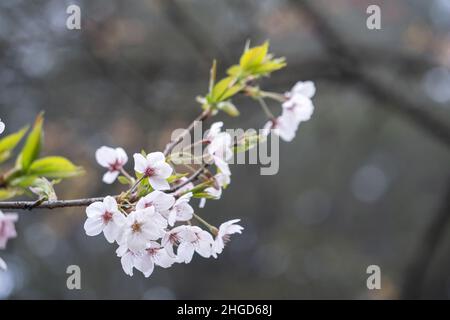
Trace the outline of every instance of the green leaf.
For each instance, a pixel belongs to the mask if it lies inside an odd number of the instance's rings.
[[[11,152],[17,145],[21,140],[27,131],[29,127],[28,125],[17,132],[6,136],[4,138],[0,139],[0,163],[1,163],[7,160],[11,156]]]
[[[255,47],[249,49],[244,52],[240,59],[240,65],[243,70],[247,70],[262,63],[266,57],[269,47],[269,43],[267,40],[263,45]]]
[[[83,169],[74,165],[71,161],[63,157],[55,156],[49,156],[34,161],[29,168],[28,175],[33,175],[51,178],[66,178],[75,176],[79,175],[83,173]]]
[[[223,111],[229,115],[229,116],[236,117],[240,115],[240,113],[239,111],[233,103],[229,101],[225,101],[217,104],[217,107],[218,109]]]
[[[118,179],[119,183],[123,184],[124,185],[132,184],[130,179],[124,176],[119,176]]]
[[[244,152],[255,147],[258,143],[262,142],[266,139],[264,136],[256,134],[256,130],[255,132],[251,132],[245,133],[245,135],[240,139],[239,140],[237,144],[234,148],[234,153],[239,153]]]
[[[193,194],[193,198],[201,198],[212,199],[216,199],[216,198],[208,193],[204,192],[198,192]]]
[[[168,182],[171,183],[175,182],[183,177],[187,176],[189,174],[187,173],[184,173],[180,174],[174,174],[172,175],[168,178],[167,179]]]
[[[19,165],[22,170],[27,171],[31,165],[33,161],[37,158],[40,152],[43,137],[43,133],[42,129],[44,120],[43,113],[40,113],[36,119],[33,127],[27,138],[24,146],[20,154],[18,159],[20,159]]]
[[[229,76],[238,77],[242,74],[242,69],[240,65],[233,65],[227,69],[227,73]]]
[[[35,181],[35,180],[39,178],[38,176],[34,175],[23,175],[25,176],[20,176],[13,179],[9,182],[9,185],[14,186],[12,187],[26,188],[30,187]]]
[[[254,75],[265,75],[283,68],[287,65],[283,57],[278,59],[272,60],[264,63],[251,69],[251,73]]]
[[[17,188],[8,188],[4,189],[0,189],[0,200],[4,200],[12,198],[20,195],[24,193],[25,192],[21,189]]]
[[[171,154],[170,156],[170,160],[173,164],[177,165],[186,164],[192,164],[195,159],[194,155],[191,152],[187,151],[182,151],[180,152],[176,152]]]
[[[213,103],[218,102],[225,100],[239,92],[244,87],[240,84],[233,84],[236,78],[232,77],[226,77],[217,83],[214,87],[211,93],[211,99]]]

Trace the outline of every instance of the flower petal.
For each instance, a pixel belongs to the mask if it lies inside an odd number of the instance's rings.
[[[159,162],[165,162],[165,157],[163,153],[161,152],[153,152],[148,154],[146,159],[148,163],[153,164]]]
[[[103,202],[98,201],[89,205],[86,209],[86,213],[89,218],[99,217],[103,215],[106,210],[104,205]]]
[[[119,174],[119,171],[107,171],[103,176],[102,181],[107,184],[112,184],[117,178]]]
[[[170,188],[170,186],[168,182],[164,179],[157,176],[151,176],[153,177],[149,177],[149,182],[153,189],[158,190],[169,190]]]
[[[97,217],[99,218],[88,218],[85,222],[84,227],[85,231],[88,236],[95,236],[99,234],[103,231],[104,226],[105,226],[101,217]]]
[[[145,157],[142,154],[136,153],[133,155],[134,161],[134,169],[135,171],[140,173],[144,173],[147,168],[147,161]]]
[[[114,149],[109,147],[103,146],[102,147],[96,150],[95,157],[97,162],[102,166],[107,168],[111,165],[110,164],[115,162],[116,158],[116,153]]]

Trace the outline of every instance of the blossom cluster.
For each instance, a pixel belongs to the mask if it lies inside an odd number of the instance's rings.
[[[135,268],[149,278],[156,266],[167,268],[176,263],[189,263],[195,254],[208,258],[217,258],[222,252],[231,235],[242,232],[243,228],[239,223],[240,219],[229,220],[216,227],[197,213],[192,199],[200,199],[198,208],[204,208],[207,199],[216,200],[221,198],[223,190],[231,183],[231,172],[229,163],[235,153],[243,152],[253,147],[271,133],[286,141],[292,141],[300,124],[310,119],[314,111],[312,99],[316,90],[314,83],[310,81],[296,83],[290,91],[283,94],[261,90],[256,81],[286,67],[285,58],[277,58],[269,52],[269,42],[251,48],[248,43],[238,63],[229,67],[224,78],[216,80],[217,64],[214,60],[210,73],[208,92],[203,96],[196,97],[202,108],[202,114],[197,118],[203,121],[221,112],[235,118],[240,112],[231,99],[240,93],[258,101],[269,120],[262,130],[262,134],[232,136],[223,130],[224,122],[214,122],[201,140],[186,147],[192,149],[198,146],[206,147],[193,168],[190,163],[178,163],[177,157],[182,160],[185,148],[177,154],[174,149],[185,137],[180,135],[167,144],[164,152],[138,153],[133,154],[134,169],[131,175],[125,168],[130,159],[123,148],[100,147],[95,154],[96,162],[106,170],[102,178],[104,183],[111,184],[117,181],[129,187],[119,195],[103,197],[101,201],[91,203],[91,199],[79,199],[91,204],[86,208],[87,219],[83,225],[87,236],[96,236],[102,233],[108,242],[117,245],[116,253],[126,274],[132,276]],[[33,205],[39,206],[45,202],[51,202],[53,208],[59,203],[53,186],[61,179],[81,175],[84,171],[64,157],[38,157],[43,135],[43,113],[37,118],[16,161],[13,173],[3,177],[5,186],[9,187],[13,179],[26,177],[31,170],[36,179],[26,180],[20,188],[4,188],[7,199],[31,191],[39,197]],[[4,214],[0,211],[0,249],[4,249],[8,240],[16,236],[15,225],[17,214]],[[6,160],[28,130],[26,126],[21,130],[2,139],[5,148],[0,156],[0,162]],[[267,98],[281,104],[281,115],[274,116],[266,103]],[[179,165],[183,165],[187,172],[177,172]],[[0,119],[0,135],[6,126]],[[0,268],[6,269],[6,263],[0,258]],[[194,121],[185,131],[189,132],[195,125]]]
[[[290,92],[285,93],[286,100],[282,103],[282,111],[281,115],[268,121],[264,127],[265,135],[268,135],[270,131],[279,136],[284,140],[288,142],[292,141],[296,134],[299,124],[302,122],[308,121],[311,117],[314,111],[314,106],[311,99],[313,98],[316,90],[314,83],[310,81],[302,82],[301,81],[296,83]]]
[[[209,172],[203,182],[195,185],[191,179],[176,173],[168,157],[163,152],[139,153],[133,154],[135,178],[128,174],[124,168],[128,161],[128,156],[122,148],[101,147],[96,152],[96,161],[107,170],[103,177],[104,182],[110,184],[118,178],[130,184],[130,189],[124,194],[114,197],[108,196],[101,202],[92,203],[86,210],[87,218],[84,227],[88,236],[95,236],[103,233],[108,242],[118,244],[116,252],[121,261],[122,267],[126,274],[132,276],[135,268],[140,271],[147,277],[151,275],[156,265],[166,269],[176,263],[190,263],[195,253],[205,258],[217,257],[223,250],[231,235],[242,232],[243,227],[237,224],[241,220],[235,219],[223,223],[217,228],[195,214],[191,200],[195,197],[200,199],[199,208],[203,208],[207,199],[221,199],[222,189],[227,187],[231,180],[231,173],[228,163],[234,152],[234,143],[230,134],[222,130],[224,122],[215,122],[205,134],[202,143],[206,147],[202,157],[202,163],[216,168],[214,175]],[[295,84],[291,91],[275,98],[281,102],[282,112],[278,118],[272,117],[263,129],[263,134],[267,135],[271,132],[279,136],[286,141],[292,141],[300,123],[309,120],[315,108],[311,100],[315,93],[315,84],[308,81]],[[200,225],[194,225],[192,221],[197,221]]]
[[[121,261],[122,267],[126,274],[132,276],[134,268],[140,271],[147,277],[151,275],[155,265],[166,269],[176,263],[189,263],[195,253],[205,258],[214,257],[221,253],[226,243],[234,233],[241,233],[243,227],[236,224],[240,219],[228,221],[216,228],[197,217],[208,229],[207,231],[191,223],[195,215],[191,202],[195,185],[184,176],[172,182],[172,191],[169,181],[173,174],[173,169],[162,152],[154,152],[147,155],[137,153],[133,155],[135,172],[138,180],[133,182],[136,185],[148,184],[148,192],[133,203],[128,200],[122,203],[119,197],[106,196],[104,200],[93,203],[86,208],[87,219],[84,226],[87,235],[94,236],[103,233],[107,241],[118,245],[116,252]],[[221,132],[222,123],[214,123],[207,136],[208,144],[207,153],[220,172],[214,177],[210,187],[205,188],[204,193],[210,193],[213,198],[219,199],[224,180],[229,181],[230,171],[226,162],[231,151],[231,138],[227,133]],[[96,158],[99,164],[108,169],[103,178],[104,183],[112,183],[123,171],[128,159],[124,149],[102,146],[96,153]]]

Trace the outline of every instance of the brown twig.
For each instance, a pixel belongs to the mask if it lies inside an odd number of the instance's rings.
[[[103,201],[104,197],[97,197],[95,198],[89,198],[68,200],[64,200],[44,201],[38,204],[34,201],[14,201],[0,202],[0,209],[20,209],[24,210],[41,209],[50,209],[72,207],[85,207],[97,201]]]

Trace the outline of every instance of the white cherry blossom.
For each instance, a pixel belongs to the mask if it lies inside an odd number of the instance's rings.
[[[122,268],[127,275],[132,276],[133,276],[133,270],[135,266],[137,259],[137,257],[135,253],[128,249],[128,248],[125,244],[121,244],[116,251],[117,256],[121,258],[121,262]]]
[[[298,81],[291,90],[291,91],[286,93],[285,95],[289,97],[290,97],[294,95],[302,95],[306,97],[311,99],[315,95],[316,89],[314,82],[310,81],[306,81],[302,82],[303,81]]]
[[[232,147],[232,138],[229,133],[223,132],[220,131],[223,124],[222,122],[215,122],[211,127],[207,134],[205,139],[209,144],[206,149],[207,161],[212,161],[222,172],[226,174],[231,175],[231,173],[227,161],[231,158],[233,154]]]
[[[167,218],[169,226],[173,226],[177,221],[188,221],[192,219],[194,211],[189,202],[192,196],[192,193],[187,193],[182,196],[176,200],[172,208],[167,212]]]
[[[136,209],[139,210],[145,209],[150,207],[154,207],[156,212],[160,213],[164,213],[168,210],[174,205],[175,201],[175,196],[167,194],[161,191],[156,190],[143,197],[138,201],[136,205]]]
[[[156,212],[154,207],[149,207],[145,209],[133,211],[127,216],[121,240],[119,241],[120,245],[126,245],[128,249],[135,253],[145,249],[148,242],[152,240],[156,240],[164,236],[167,225],[166,219],[160,214]]]
[[[230,182],[231,180],[229,175],[223,173],[219,173],[214,176],[214,185],[205,189],[204,192],[208,194],[211,198],[217,200],[221,198],[222,192],[222,188],[226,187]],[[206,203],[206,198],[201,198],[199,205],[200,208],[204,208],[204,207]]]
[[[299,122],[308,121],[311,117],[314,111],[314,106],[311,100],[307,97],[299,94],[295,94],[285,102],[282,105],[283,109],[287,116],[291,116],[295,121]]]
[[[226,243],[230,240],[230,236],[233,234],[238,233],[240,234],[244,228],[242,226],[235,224],[241,220],[239,219],[235,219],[222,223],[219,228],[218,233],[214,241],[212,246],[213,250],[213,256],[215,257],[222,252],[224,248]]]
[[[84,228],[88,236],[95,236],[103,232],[105,237],[108,242],[112,243],[117,240],[121,233],[121,229],[125,223],[125,217],[119,210],[116,200],[112,196],[107,196],[102,202],[98,201],[93,203],[86,208],[87,219],[84,225]]]
[[[163,244],[166,248],[170,256],[173,256],[173,245],[178,244],[176,256],[177,261],[180,262],[189,263],[192,259],[194,253],[196,252],[203,257],[208,258],[213,254],[212,247],[214,240],[210,233],[196,226],[184,226],[186,225],[172,229],[163,239]]]
[[[6,271],[7,269],[7,265],[5,261],[0,257],[0,270]]]
[[[97,150],[95,154],[96,160],[101,166],[107,168],[108,170],[103,177],[103,182],[109,184],[113,183],[119,175],[121,170],[128,160],[128,157],[124,149],[120,148],[112,148],[103,146]]]
[[[2,134],[3,133],[5,129],[5,125],[1,120],[0,118],[0,134]]]
[[[267,137],[271,131],[285,141],[289,142],[293,140],[296,134],[299,122],[297,121],[287,113],[283,112],[281,116],[280,116],[275,119],[268,121],[263,128],[262,134]]]
[[[149,182],[153,189],[158,190],[166,190],[170,189],[170,186],[166,179],[170,177],[172,173],[173,169],[168,163],[166,163],[164,154],[160,152],[149,153],[145,158],[142,154],[134,154],[135,167],[135,171],[144,175],[149,178]]]
[[[223,122],[221,120],[220,122],[216,122],[211,125],[210,129],[206,132],[205,136],[205,140],[209,141],[210,142],[214,140],[221,132],[221,130],[223,126]]]
[[[150,241],[147,245],[146,249],[142,252],[135,258],[134,265],[137,269],[143,273],[145,277],[149,277],[152,273],[155,265],[165,268],[169,268],[172,264],[176,262],[174,258],[169,255],[165,248],[158,243],[154,241]]]

